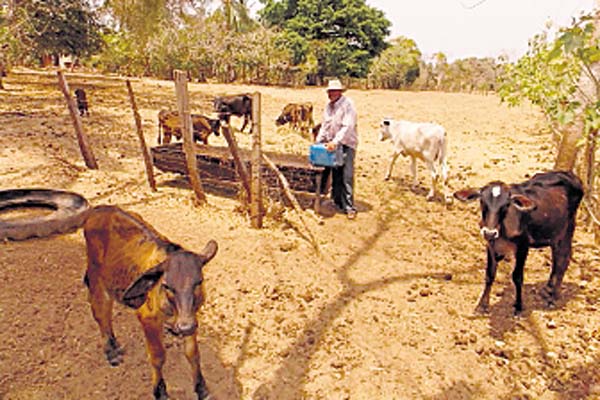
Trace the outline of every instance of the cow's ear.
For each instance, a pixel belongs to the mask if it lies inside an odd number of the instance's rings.
[[[455,198],[463,202],[469,202],[477,199],[481,197],[481,193],[480,189],[470,188],[469,188],[457,191],[453,194]]]
[[[147,271],[135,280],[126,290],[123,297],[123,303],[127,306],[136,309],[142,306],[146,302],[148,291],[156,285],[164,273],[164,263],[162,263],[157,266]]]
[[[512,194],[510,198],[512,203],[518,211],[525,212],[530,212],[536,209],[536,204],[528,197],[523,195],[517,194]]]
[[[216,255],[218,248],[217,242],[214,240],[210,240],[206,245],[205,247],[199,255],[203,258],[205,264],[206,263],[208,262]]]

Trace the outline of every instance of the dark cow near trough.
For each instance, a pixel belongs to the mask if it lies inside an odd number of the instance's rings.
[[[250,132],[252,132],[252,97],[248,94],[239,94],[241,95],[219,96],[214,99],[213,104],[215,111],[219,114],[219,118],[225,121],[229,124],[231,115],[233,115],[244,118],[243,124],[241,129],[242,133],[250,122]]]
[[[171,242],[155,230],[136,214],[126,212],[116,206],[98,206],[91,210],[84,225],[88,265],[84,280],[89,290],[89,298],[93,315],[98,324],[105,344],[104,349],[108,362],[115,367],[122,362],[124,352],[114,335],[112,324],[112,308],[114,300],[134,309],[145,333],[146,347],[152,369],[153,398],[163,400],[168,398],[166,386],[162,373],[162,368],[165,361],[165,349],[162,338],[164,328],[175,335],[184,338],[185,355],[191,365],[197,399],[206,399],[210,397],[201,371],[196,335],[198,323],[197,313],[204,300],[202,268],[217,254],[217,243],[211,239],[200,254],[188,251]]]
[[[75,90],[75,97],[78,109],[80,113],[80,116],[89,115],[89,113],[87,97],[85,90],[81,88],[79,88]]]
[[[576,223],[576,213],[583,195],[583,187],[579,178],[571,172],[553,171],[534,175],[531,179],[519,184],[508,184],[498,181],[492,182],[479,189],[470,188],[455,192],[453,196],[462,201],[471,201],[479,198],[482,217],[480,224],[483,237],[487,243],[487,262],[485,287],[476,309],[480,313],[487,313],[489,309],[489,300],[491,288],[495,278],[498,261],[502,260],[506,254],[513,253],[515,261],[512,277],[516,292],[514,308],[517,315],[523,311],[522,291],[524,268],[529,248],[550,247],[552,252],[552,268],[550,276],[542,294],[546,299],[549,306],[553,306],[559,297],[561,284],[570,261],[572,246],[572,239]]]
[[[182,137],[181,120],[177,111],[161,110],[158,114],[158,144],[169,144],[173,135],[179,141]],[[198,114],[191,114],[193,135],[194,141],[208,144],[208,138],[212,132],[218,137],[220,134],[220,119],[214,119]],[[164,135],[164,142],[161,137],[161,131]]]
[[[276,125],[279,126],[289,123],[292,129],[298,130],[302,133],[308,132],[312,129],[314,124],[313,115],[313,105],[310,103],[288,103],[283,109],[281,113],[276,120]]]

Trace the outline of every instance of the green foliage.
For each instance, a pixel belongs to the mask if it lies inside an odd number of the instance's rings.
[[[100,26],[94,15],[84,0],[24,0],[19,3],[15,25],[18,37],[25,45],[38,56],[46,54],[68,54],[80,57],[84,57],[96,52],[100,49],[102,42],[99,34]]]
[[[526,99],[539,106],[549,119],[552,125],[564,126],[573,122],[578,115],[583,115],[585,133],[598,131],[600,127],[600,88],[598,63],[600,59],[599,41],[595,36],[593,15],[584,15],[569,27],[561,28],[555,40],[550,40],[547,33],[539,34],[530,41],[529,52],[515,64],[507,64],[500,91],[501,97],[511,105],[518,104]]]
[[[288,49],[291,53],[291,60],[290,60],[293,65],[298,65],[306,62],[309,54],[309,41],[296,32],[294,31],[283,31],[279,36],[277,40],[277,46],[283,49]]]
[[[462,59],[458,59],[450,63],[447,60],[446,56],[442,53],[435,53],[428,62],[420,60],[420,75],[413,85],[413,87],[424,90],[439,90],[457,92],[475,92],[484,93],[495,90],[495,87],[500,67],[499,63],[493,58],[477,58],[473,57]]]
[[[227,31],[233,31],[242,33],[249,32],[255,29],[257,25],[257,22],[251,18],[246,2],[243,0],[221,0],[222,5],[215,13],[216,15],[220,15],[223,19]]]
[[[265,7],[259,12],[261,21],[268,27],[276,27],[287,33],[288,37],[293,38],[292,32],[307,42],[308,46],[295,41],[292,48],[293,62],[303,62],[311,55],[318,61],[318,69],[317,73],[320,77],[331,76],[365,77],[368,72],[371,60],[382,52],[387,46],[385,38],[389,33],[390,22],[386,18],[382,11],[367,6],[364,0],[261,0]]]
[[[571,100],[577,88],[576,84],[580,71],[581,65],[575,57],[563,52],[557,41],[551,43],[546,32],[537,35],[530,40],[528,53],[515,63],[505,63],[503,72],[499,79],[500,84],[499,91],[502,100],[513,106],[528,100],[541,108],[551,122],[563,125],[569,123],[573,120],[577,104]]]
[[[128,75],[140,75],[144,72],[144,67],[142,59],[136,51],[132,40],[127,34],[120,32],[107,31],[101,35],[104,44],[103,51],[91,58],[91,65],[94,67],[104,71],[114,73],[118,72]]]
[[[420,64],[421,54],[415,42],[411,39],[400,37],[391,41],[391,46],[375,59],[369,73],[369,82],[376,87],[395,89],[410,87],[420,74]]]

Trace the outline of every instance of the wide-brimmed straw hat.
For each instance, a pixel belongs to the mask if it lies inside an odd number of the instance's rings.
[[[328,85],[326,89],[327,91],[334,90],[344,91],[347,89],[345,88],[344,88],[340,80],[336,79],[331,79],[333,80],[329,80]]]

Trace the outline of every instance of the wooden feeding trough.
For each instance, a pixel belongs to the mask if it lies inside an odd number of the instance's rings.
[[[316,167],[310,164],[307,157],[298,155],[264,152],[275,164],[288,181],[291,189],[295,192],[301,202],[305,203],[307,199],[314,200],[314,207],[318,212],[321,196],[320,190],[323,167]],[[195,148],[198,172],[202,181],[218,186],[239,186],[239,176],[236,169],[233,157],[228,147],[209,146],[196,144]],[[187,167],[183,148],[181,143],[170,144],[152,147],[151,152],[154,166],[163,171],[187,175]],[[279,189],[280,181],[274,172],[266,166],[261,165],[261,181],[270,188]],[[250,173],[252,168],[250,161],[252,152],[240,148],[240,157]]]

